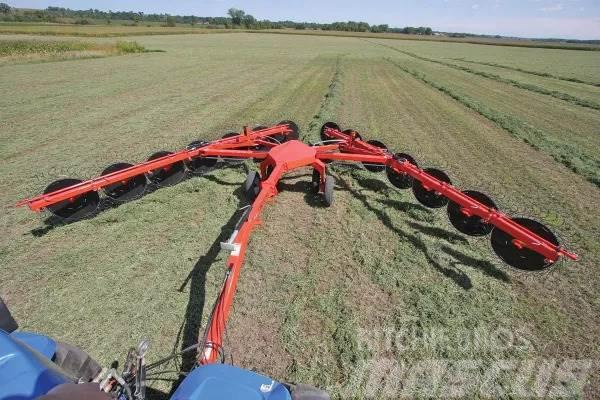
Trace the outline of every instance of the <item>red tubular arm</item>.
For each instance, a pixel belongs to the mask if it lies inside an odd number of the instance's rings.
[[[407,174],[422,183],[424,187],[441,194],[453,202],[458,204],[472,215],[477,215],[485,221],[510,235],[522,246],[532,250],[542,255],[548,260],[554,262],[563,256],[572,260],[577,260],[578,256],[548,241],[520,225],[507,216],[497,210],[489,208],[483,204],[467,196],[453,186],[428,174],[421,169],[407,161],[397,161],[390,153],[375,146],[370,145],[362,140],[358,140],[333,128],[326,128],[325,132],[328,136],[341,142],[337,144],[325,146],[317,152],[317,158],[324,160],[353,161],[385,165],[398,173]],[[330,152],[335,150],[334,146],[338,147],[341,153]]]
[[[213,157],[217,156],[226,157],[263,159],[267,156],[267,151],[236,150],[240,148],[254,147],[260,144],[271,143],[265,138],[271,135],[279,134],[288,135],[292,130],[286,125],[278,125],[276,126],[255,131],[248,131],[247,127],[242,134],[229,138],[217,140],[205,146],[193,149],[186,149],[149,161],[109,174],[88,180],[72,186],[50,193],[20,201],[15,205],[18,207],[26,205],[34,212],[65,200],[69,200],[91,191],[97,191],[104,187],[136,177],[154,170],[167,167],[175,163],[199,157]]]
[[[557,246],[516,223],[510,218],[497,210],[490,208],[466,195],[448,183],[439,180],[420,169],[407,161],[401,162],[390,156],[387,161],[387,165],[398,173],[404,173],[409,175],[420,182],[427,188],[441,194],[462,207],[468,210],[470,215],[475,215],[510,235],[520,242],[521,245],[530,249],[542,255],[547,259],[554,263],[561,255],[573,260],[577,260],[577,255]]]
[[[276,185],[285,170],[285,166],[276,166],[267,179],[261,182],[261,189],[257,197],[252,204],[251,209],[245,220],[233,235],[228,243],[233,250],[227,261],[227,274],[223,288],[218,298],[206,332],[203,351],[199,355],[198,364],[210,364],[218,361],[220,351],[223,345],[223,339],[225,328],[236,290],[240,272],[243,264],[249,238],[253,229],[261,223],[259,217],[267,201],[278,194]]]

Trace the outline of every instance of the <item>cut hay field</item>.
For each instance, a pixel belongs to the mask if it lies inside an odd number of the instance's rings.
[[[498,375],[501,392],[488,392],[485,373],[502,359],[521,365],[570,360],[592,360],[585,388],[559,384],[559,389],[579,399],[599,397],[600,321],[600,212],[599,110],[528,87],[523,83],[600,104],[600,53],[453,44],[315,36],[229,33],[214,35],[135,36],[135,40],[147,48],[166,51],[102,58],[0,66],[0,291],[23,329],[39,331],[83,347],[106,366],[145,336],[151,340],[150,362],[197,340],[220,286],[227,255],[219,251],[219,243],[230,236],[240,207],[246,204],[240,188],[252,163],[218,169],[202,177],[192,177],[171,188],[157,190],[135,201],[105,210],[93,218],[53,228],[45,225],[43,217],[13,206],[18,200],[40,193],[48,183],[62,176],[89,178],[116,161],[141,162],[154,151],[179,149],[197,138],[213,139],[244,125],[264,125],[288,119],[298,122],[305,142],[317,141],[320,125],[329,120],[360,131],[364,138],[381,140],[392,149],[413,154],[421,166],[443,167],[459,188],[484,190],[508,213],[532,216],[561,233],[568,246],[581,255],[581,261],[556,267],[550,274],[525,276],[507,269],[494,255],[487,240],[466,238],[452,228],[443,210],[435,211],[420,206],[410,191],[397,191],[384,175],[336,165],[332,171],[337,181],[334,206],[325,209],[309,191],[310,170],[287,177],[275,202],[266,207],[262,225],[253,233],[228,329],[227,360],[286,381],[310,383],[330,390],[334,398],[365,398],[432,397],[444,395],[444,388],[418,383],[407,374],[395,391],[365,382],[349,395],[345,384],[355,380],[366,360],[390,360],[410,366],[423,361],[474,360],[480,363],[459,397],[516,397],[513,374]],[[385,331],[411,333],[408,347],[364,346],[365,335]],[[509,334],[508,345],[471,347],[465,337],[476,332],[489,336],[500,331]],[[422,337],[436,330],[448,339],[442,346],[427,346]],[[169,392],[170,382],[152,382],[159,394]],[[537,397],[551,396],[545,385],[537,386]],[[549,382],[569,381],[556,372]]]

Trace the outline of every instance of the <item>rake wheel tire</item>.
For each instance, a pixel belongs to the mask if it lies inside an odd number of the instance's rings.
[[[412,187],[413,193],[416,199],[424,206],[430,208],[440,208],[446,206],[448,203],[448,199],[444,196],[437,193],[433,190],[426,189],[420,181],[414,180]],[[433,168],[425,168],[424,172],[441,181],[451,184],[451,181],[447,174],[441,170]]]
[[[375,173],[384,171],[386,169],[385,165],[372,165],[374,164],[363,163],[363,166],[369,171]],[[383,149],[387,151],[387,146],[383,143],[377,140],[368,140],[366,143],[373,146]]]
[[[412,187],[414,179],[410,175],[402,173],[397,173],[392,169],[386,166],[386,172],[388,179],[392,185],[399,189],[408,189]],[[405,160],[414,165],[418,167],[416,162],[413,157],[407,154],[403,153],[396,153],[393,157],[397,160]]]
[[[476,215],[471,215],[469,216],[464,214],[460,205],[452,201],[448,201],[447,211],[450,222],[453,226],[455,228],[462,233],[471,236],[484,236],[490,233],[494,227],[494,226]],[[461,193],[467,196],[490,208],[498,210],[498,208],[492,199],[485,194],[477,191],[470,190],[466,190]]]
[[[510,266],[524,272],[538,272],[546,269],[552,266],[554,262],[546,260],[544,256],[528,248],[518,248],[513,242],[514,237],[496,227],[492,230],[491,239],[492,249],[501,260]],[[557,238],[549,228],[537,221],[527,218],[512,218],[513,221],[525,228],[541,237],[554,245],[559,246],[559,242]]]
[[[47,207],[47,210],[60,219],[66,221],[73,221],[85,218],[95,212],[99,206],[100,200],[98,192],[94,191],[90,191],[70,200],[65,200],[51,205]],[[56,181],[47,186],[43,194],[48,194],[83,182],[79,179],[65,178]]]
[[[341,129],[339,125],[333,122],[327,122],[321,127],[320,132],[320,137],[322,141],[332,140],[334,139],[330,137],[325,134],[325,129],[328,128],[332,128],[341,131]]]
[[[289,120],[285,120],[278,123],[281,125],[287,125],[292,131],[290,134],[286,135],[274,135],[273,137],[277,139],[281,136],[281,140],[279,140],[281,143],[292,140],[297,140],[299,139],[299,135],[300,133],[298,125],[294,122]]]
[[[196,157],[186,162],[187,169],[194,174],[200,175],[208,172],[214,168],[218,162],[217,158]],[[197,140],[190,143],[186,148],[188,150],[194,150],[203,147],[211,143],[204,140]]]
[[[165,167],[150,171],[146,173],[148,180],[160,187],[167,187],[172,186],[182,181],[185,176],[185,165],[183,161],[178,161]],[[169,151],[160,151],[151,155],[147,160],[150,161],[164,157],[173,153]]]
[[[112,199],[119,202],[124,202],[137,199],[143,196],[147,184],[147,180],[144,174],[143,174],[129,178],[122,182],[118,182],[104,187],[103,192]],[[134,164],[120,162],[111,165],[104,169],[104,170],[100,175],[103,176],[132,167]]]

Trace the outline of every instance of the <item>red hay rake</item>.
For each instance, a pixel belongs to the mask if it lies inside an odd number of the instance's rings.
[[[146,162],[136,165],[117,163],[106,168],[99,177],[85,181],[74,179],[61,179],[50,184],[42,195],[18,202],[17,206],[27,205],[33,211],[47,209],[57,217],[69,221],[86,217],[96,210],[100,202],[99,190],[115,201],[125,201],[141,197],[149,183],[161,186],[170,186],[182,180],[187,172],[201,173],[214,168],[219,159],[232,160],[253,159],[260,163],[260,173],[250,172],[243,187],[251,203],[245,210],[228,241],[221,243],[221,248],[230,252],[224,283],[210,318],[198,360],[200,364],[214,363],[222,358],[223,336],[251,232],[260,222],[260,214],[267,201],[278,194],[277,184],[283,175],[293,170],[310,166],[313,170],[312,185],[313,193],[322,193],[325,204],[329,206],[333,203],[334,178],[327,174],[327,163],[339,161],[361,163],[370,172],[381,172],[385,170],[390,183],[398,189],[411,189],[419,202],[429,208],[446,207],[451,224],[462,233],[472,236],[491,235],[492,250],[507,264],[521,271],[540,271],[548,268],[564,257],[577,261],[577,255],[562,248],[554,234],[540,222],[525,218],[512,218],[502,213],[487,195],[473,190],[461,191],[452,186],[450,178],[442,170],[431,168],[421,169],[410,155],[401,153],[392,154],[382,142],[374,140],[364,141],[355,130],[342,131],[337,124],[328,121],[320,130],[322,142],[310,146],[298,140],[299,134],[297,125],[290,121],[284,121],[272,127],[244,128],[242,133],[229,134],[216,141],[195,141],[179,152],[162,151],[154,154]]]

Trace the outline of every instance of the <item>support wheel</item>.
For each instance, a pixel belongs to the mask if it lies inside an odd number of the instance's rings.
[[[320,191],[320,173],[315,169],[313,169],[311,184],[311,192],[317,195]]]
[[[335,179],[330,175],[328,175],[325,180],[323,196],[324,196],[324,201],[327,207],[331,206],[333,202],[333,194],[335,183]]]
[[[247,198],[250,202],[254,201],[258,195],[260,191],[260,179],[258,173],[255,171],[250,171],[247,176],[246,180],[244,184],[244,192]]]

